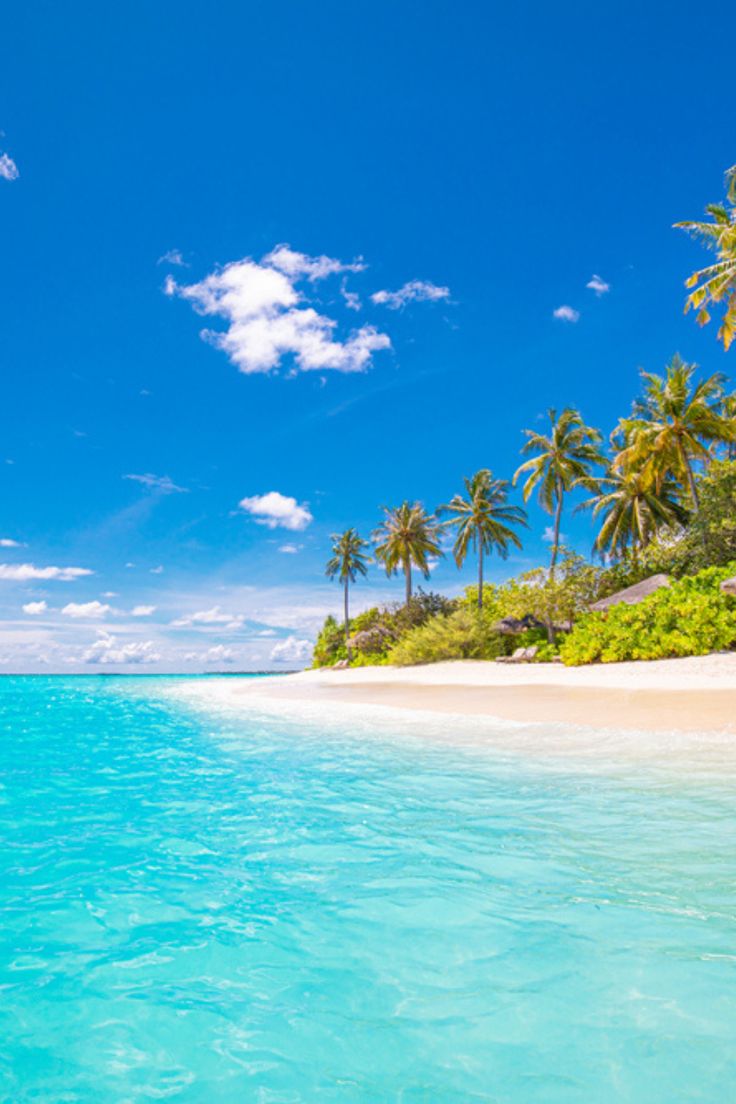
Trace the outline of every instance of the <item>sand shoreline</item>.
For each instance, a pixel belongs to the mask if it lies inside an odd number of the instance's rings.
[[[311,713],[323,706],[327,714],[331,705],[359,708],[368,706],[479,718],[486,717],[524,723],[553,723],[607,729],[688,733],[719,732],[736,733],[736,653],[679,659],[566,668],[556,664],[509,665],[474,661],[460,661],[409,668],[368,668],[309,671],[255,680],[221,679],[198,684],[193,690],[200,701],[246,709],[265,704],[309,704]]]

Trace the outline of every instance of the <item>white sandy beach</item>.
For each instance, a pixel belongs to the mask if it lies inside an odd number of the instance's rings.
[[[549,722],[611,729],[661,732],[733,732],[736,736],[736,653],[678,659],[569,668],[556,664],[500,664],[492,662],[460,661],[408,668],[385,667],[308,671],[263,679],[222,678],[189,684],[192,693],[202,701],[246,709],[267,703],[309,704],[311,715],[323,704],[327,714],[330,705],[387,708],[500,719],[525,723]]]

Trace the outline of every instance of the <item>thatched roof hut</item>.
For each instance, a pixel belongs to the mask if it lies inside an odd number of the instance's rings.
[[[517,618],[508,616],[495,623],[492,627],[493,631],[502,635],[519,635],[531,629],[535,629],[544,628],[543,623],[528,613],[522,618]]]
[[[670,578],[665,574],[657,574],[611,595],[594,603],[590,607],[590,611],[602,611],[621,603],[629,605],[636,605],[659,590],[670,585]]]
[[[728,595],[736,596],[736,575],[721,582],[720,587],[722,591]]]

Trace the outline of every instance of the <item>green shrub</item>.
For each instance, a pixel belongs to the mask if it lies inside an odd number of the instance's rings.
[[[350,624],[351,648],[351,663],[355,666],[379,665],[385,663],[390,650],[406,633],[425,624],[432,618],[449,614],[457,608],[457,601],[433,592],[425,592],[420,588],[408,603],[371,608],[353,617]],[[330,615],[326,620],[316,642],[312,667],[329,666],[347,657],[344,636],[344,627]]]
[[[347,656],[345,645],[343,626],[337,622],[333,616],[329,615],[326,619],[316,641],[313,656],[312,667],[317,668],[331,665]]]
[[[724,567],[710,567],[693,576],[682,578],[636,605],[618,604],[605,611],[589,613],[580,617],[560,647],[561,656],[567,665],[630,660],[643,660],[704,654],[736,646],[736,601],[720,591],[720,582],[736,573],[736,562]]]
[[[503,653],[506,648],[505,641],[492,631],[492,619],[487,613],[462,607],[449,614],[439,615],[406,633],[390,651],[388,657],[390,663],[400,665],[410,665],[456,659],[491,659]]]

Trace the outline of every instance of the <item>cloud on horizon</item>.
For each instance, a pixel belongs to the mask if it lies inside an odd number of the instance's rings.
[[[90,570],[78,567],[60,567],[56,566],[38,567],[34,564],[27,563],[23,564],[0,564],[0,580],[24,582],[35,580],[54,580],[68,582],[94,573]]]

